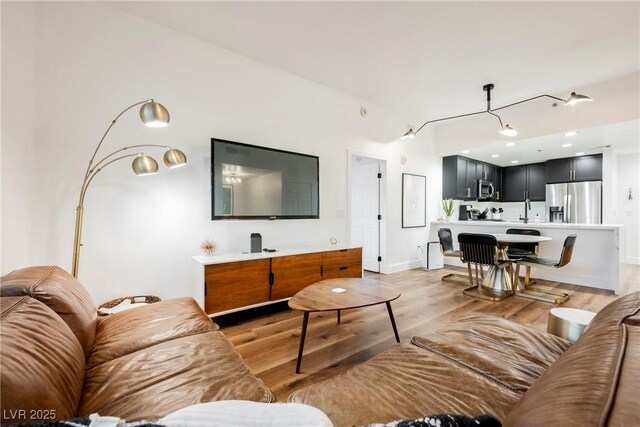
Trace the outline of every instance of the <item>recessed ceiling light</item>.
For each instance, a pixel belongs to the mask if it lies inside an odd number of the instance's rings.
[[[567,144],[562,144],[562,147],[565,148],[571,147],[573,145],[570,143],[565,143]]]
[[[508,142],[504,145],[509,146],[514,146],[515,144],[515,142]]]
[[[499,154],[494,154],[490,157],[495,158],[496,158],[500,156]]]
[[[576,155],[581,156],[579,155],[583,155],[586,153],[582,152],[577,152]]]
[[[569,131],[564,134],[565,137],[569,137],[576,136],[578,133],[578,131]]]
[[[509,163],[514,164],[516,164],[520,161],[516,160],[513,160]]]
[[[467,150],[464,150],[460,153],[465,154],[467,154],[471,151]]]

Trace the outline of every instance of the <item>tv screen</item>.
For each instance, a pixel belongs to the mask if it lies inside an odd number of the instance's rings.
[[[230,141],[212,138],[211,172],[212,186],[212,220],[239,219],[290,219],[319,218],[319,158],[315,156],[262,147]]]

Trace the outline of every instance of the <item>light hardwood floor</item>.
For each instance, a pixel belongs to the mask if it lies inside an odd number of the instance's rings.
[[[213,320],[221,324],[221,329],[242,355],[252,371],[272,389],[279,401],[285,401],[294,390],[332,377],[390,348],[395,342],[386,307],[382,305],[343,311],[340,325],[336,324],[336,313],[312,313],[309,322],[301,373],[295,374],[295,367],[301,327],[302,313],[288,309],[285,304],[258,312],[248,312]],[[409,343],[412,336],[431,333],[471,311],[477,311],[503,317],[545,331],[549,309],[554,305],[521,298],[513,297],[497,303],[487,302],[463,295],[462,290],[469,285],[440,281],[441,276],[455,271],[465,273],[463,269],[448,268],[443,270],[426,271],[419,269],[386,275],[365,275],[393,284],[402,292],[402,296],[392,304],[402,343]],[[571,294],[571,299],[562,306],[597,311],[618,297],[612,293],[595,289],[539,280],[539,285],[560,289]],[[622,295],[640,289],[640,266],[626,266],[623,270]]]

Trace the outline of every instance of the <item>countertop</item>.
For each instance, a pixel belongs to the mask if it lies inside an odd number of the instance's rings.
[[[317,246],[277,249],[277,252],[262,252],[256,253],[244,252],[222,253],[209,256],[192,256],[195,261],[203,265],[219,264],[224,263],[262,259],[266,259],[285,256],[332,251],[358,248],[362,246],[335,245],[323,245]]]
[[[467,221],[432,221],[430,225],[450,225],[461,226],[508,227],[515,226],[533,228],[546,228],[569,229],[610,230],[618,230],[625,225],[619,224],[580,224],[558,223],[549,223],[545,222],[535,223],[531,221],[526,224],[522,221],[484,221],[471,220]]]

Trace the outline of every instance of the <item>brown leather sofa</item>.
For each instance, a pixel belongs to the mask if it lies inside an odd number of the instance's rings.
[[[155,419],[192,404],[220,400],[247,400],[272,403],[274,395],[248,368],[242,358],[191,297],[169,300],[99,318],[93,301],[82,285],[65,271],[57,267],[31,267],[14,271],[0,279],[0,361],[1,365],[0,404],[4,422],[63,419],[95,413],[122,417],[128,420]]]
[[[323,410],[337,427],[387,422],[398,419],[417,418],[428,414],[451,413],[472,416],[490,414],[509,427],[550,426],[640,426],[640,291],[618,299],[600,311],[581,337],[574,344],[544,332],[500,318],[481,314],[470,314],[429,336],[413,338],[411,344],[400,344],[339,376],[294,392],[288,401],[308,404]]]

